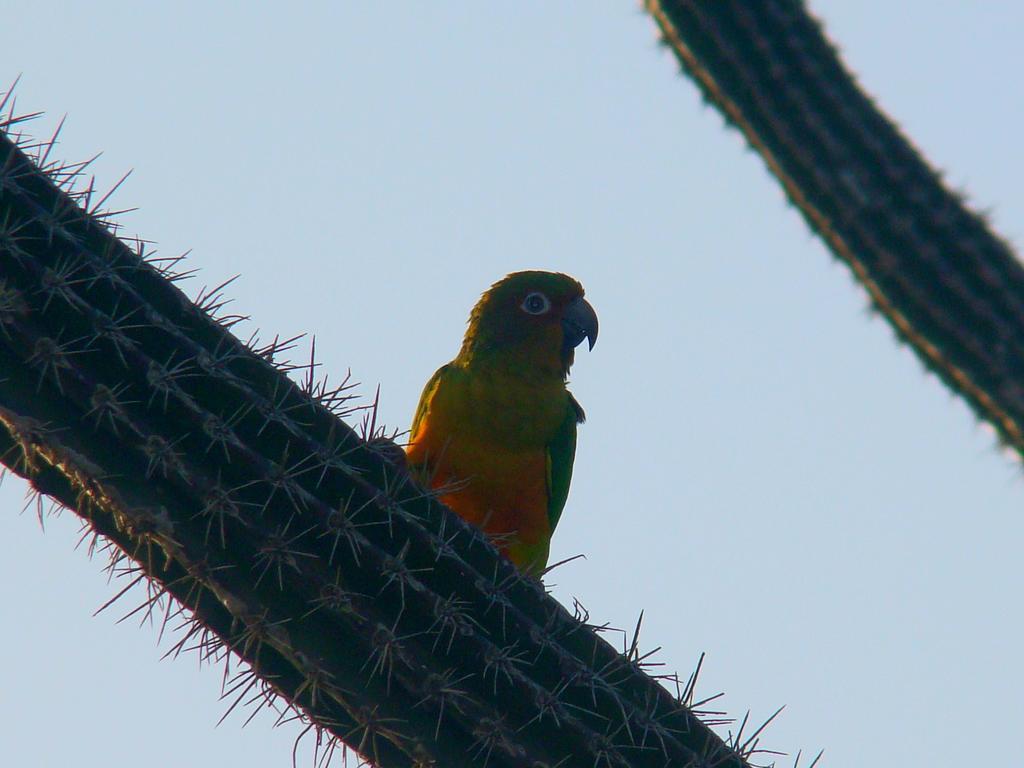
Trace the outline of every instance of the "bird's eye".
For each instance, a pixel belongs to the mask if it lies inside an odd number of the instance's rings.
[[[521,305],[521,309],[529,314],[536,315],[540,315],[546,313],[551,307],[550,301],[547,296],[540,292],[532,292],[526,296]]]

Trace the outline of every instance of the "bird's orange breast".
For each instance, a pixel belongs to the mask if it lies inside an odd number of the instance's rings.
[[[532,570],[531,564],[546,562],[550,537],[547,446],[563,418],[568,404],[564,386],[547,391],[516,382],[502,382],[478,378],[456,370],[440,380],[407,450],[409,464],[417,468],[429,486],[439,490],[442,502],[493,538],[501,551],[523,569]]]

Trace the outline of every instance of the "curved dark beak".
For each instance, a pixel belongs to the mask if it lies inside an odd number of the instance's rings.
[[[593,350],[598,334],[598,320],[595,310],[584,298],[580,297],[569,304],[563,313],[562,324],[564,335],[563,347],[567,351],[574,349],[586,338],[589,343],[589,349]]]

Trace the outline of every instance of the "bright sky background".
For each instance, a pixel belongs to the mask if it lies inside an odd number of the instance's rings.
[[[553,558],[587,555],[548,577],[559,600],[581,599],[595,619],[630,628],[644,609],[643,645],[684,675],[706,650],[702,692],[725,691],[724,708],[759,719],[787,704],[762,743],[786,751],[826,749],[825,765],[1012,765],[1024,711],[1023,600],[1024,485],[1018,465],[867,308],[865,294],[807,230],[761,162],[700,98],[655,40],[653,23],[628,1],[305,3],[263,11],[242,3],[16,3],[5,9],[0,38],[0,83],[21,74],[20,107],[49,112],[33,131],[48,134],[62,113],[70,115],[57,155],[75,161],[105,151],[95,169],[104,188],[135,168],[115,203],[142,208],[123,220],[169,255],[190,249],[201,274],[188,291],[243,273],[230,292],[266,335],[314,332],[324,368],[337,378],[350,368],[367,396],[381,383],[383,420],[406,427],[425,379],[456,353],[469,309],[481,291],[510,270],[546,267],[578,276],[602,321],[596,350],[578,355],[571,386],[590,417],[581,432],[573,491],[554,542]],[[44,535],[33,513],[20,514],[24,485],[10,477],[0,489],[0,659],[0,765],[289,766],[296,728],[233,714],[218,728],[220,670],[199,668],[194,655],[166,662],[154,628],[114,623],[135,601],[91,617],[117,589],[80,548],[74,515],[47,519]],[[1024,242],[1020,139],[1024,118],[1020,4],[872,0],[814,0],[814,8],[869,91],[1012,241]]]

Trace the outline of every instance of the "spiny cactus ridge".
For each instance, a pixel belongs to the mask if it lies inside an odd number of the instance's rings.
[[[140,611],[185,628],[172,653],[191,649],[239,668],[226,686],[235,704],[276,705],[315,734],[323,763],[344,743],[378,766],[744,766],[758,747],[759,732],[724,742],[711,731],[694,697],[695,675],[686,683],[652,677],[635,641],[621,653],[603,639],[582,610],[572,614],[498,556],[491,544],[410,480],[387,440],[368,441],[338,417],[352,414],[349,389],[314,382],[312,360],[301,384],[286,375],[296,367],[274,361],[290,341],[245,345],[228,331],[241,318],[222,314],[222,285],[192,302],[174,285],[176,260],[153,260],[144,241],[124,242],[91,185],[80,188],[84,165],[61,165],[50,159],[51,142],[29,144],[4,99],[0,120],[0,460],[35,488],[81,516],[110,554],[112,569],[149,589]]]
[[[662,40],[706,98],[761,156],[807,222],[866,289],[874,305],[925,365],[957,393],[1021,455],[1024,451],[1024,270],[1009,246],[992,232],[983,217],[968,209],[959,195],[945,187],[940,176],[857,85],[801,0],[645,0],[645,6],[660,29]]]

